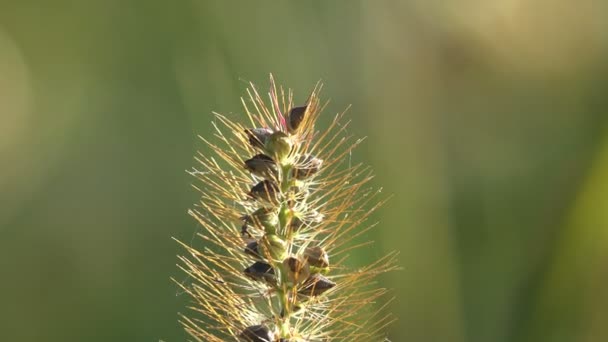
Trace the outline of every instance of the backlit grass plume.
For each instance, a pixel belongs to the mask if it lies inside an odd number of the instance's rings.
[[[206,242],[201,250],[184,245],[189,255],[181,258],[182,268],[192,279],[192,283],[181,286],[192,298],[193,315],[183,316],[181,321],[189,335],[197,341],[212,342],[238,341],[255,342],[337,341],[381,341],[384,337],[384,329],[392,320],[378,303],[387,290],[377,287],[373,280],[377,275],[395,268],[395,254],[390,254],[364,267],[355,268],[348,260],[349,253],[372,242],[365,240],[365,233],[374,226],[366,220],[381,203],[377,196],[380,191],[371,189],[367,184],[372,177],[370,170],[362,165],[350,165],[350,153],[361,141],[346,135],[347,122],[341,122],[344,113],[337,114],[325,127],[315,126],[322,108],[318,97],[321,86],[317,85],[303,105],[294,105],[292,93],[276,86],[271,76],[270,91],[263,97],[252,84],[243,103],[246,114],[237,120],[215,113],[215,136],[202,138],[212,151],[212,155],[200,154],[196,158],[200,165],[191,174],[200,180],[195,187],[200,191],[201,201],[190,213],[204,229],[199,235]]]

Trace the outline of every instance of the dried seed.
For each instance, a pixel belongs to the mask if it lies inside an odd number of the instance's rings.
[[[310,274],[310,271],[308,263],[302,261],[297,258],[293,257],[287,257],[283,262],[283,264],[288,271],[287,274],[290,282],[294,283],[292,284],[300,283],[304,280],[307,279]]]
[[[251,146],[257,148],[264,149],[268,140],[273,133],[272,129],[266,128],[253,128],[249,129],[245,129],[245,134],[247,135],[249,142]]]
[[[276,179],[278,174],[278,170],[276,162],[270,157],[266,155],[262,154],[258,154],[244,162],[245,168],[255,175],[265,178],[272,179]]]
[[[288,129],[290,133],[294,133],[299,127],[303,120],[304,120],[308,105],[304,105],[306,106],[295,107],[290,110],[288,116]]]
[[[263,180],[257,184],[252,188],[248,194],[251,197],[257,200],[268,202],[274,204],[280,203],[280,190],[278,186],[275,182],[268,180]]]
[[[304,256],[305,260],[312,266],[321,268],[325,268],[329,266],[329,257],[325,250],[318,246],[313,247],[309,247],[305,249]]]
[[[259,245],[257,241],[253,241],[253,242],[248,243],[246,247],[245,248],[244,252],[249,255],[259,258],[261,257],[259,253]]]
[[[306,281],[302,288],[297,293],[308,296],[317,296],[322,294],[328,290],[336,286],[336,283],[319,274],[312,274]]]
[[[240,339],[245,342],[273,342],[275,339],[274,333],[270,329],[263,325],[256,325],[254,326],[250,326],[245,329],[239,336]]]
[[[264,280],[268,282],[273,282],[276,280],[275,276],[275,272],[271,265],[263,262],[258,261],[244,270],[244,274],[250,278],[254,280],[259,281]]]

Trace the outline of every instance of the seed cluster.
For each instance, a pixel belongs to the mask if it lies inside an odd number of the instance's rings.
[[[202,154],[197,158],[203,169],[191,173],[202,181],[201,200],[197,208],[190,212],[202,226],[201,238],[207,243],[201,250],[184,244],[191,257],[181,257],[183,268],[194,280],[191,285],[179,284],[194,300],[192,309],[204,315],[203,319],[183,317],[182,322],[188,333],[198,341],[290,342],[307,341],[368,341],[381,340],[384,329],[393,318],[382,314],[383,310],[363,310],[386,293],[386,289],[374,287],[373,279],[379,274],[395,268],[395,254],[390,254],[366,267],[355,269],[347,267],[348,251],[368,245],[369,241],[351,243],[375,225],[364,225],[370,213],[381,204],[375,199],[378,192],[363,186],[372,178],[369,170],[361,165],[345,164],[346,157],[360,141],[351,142],[344,134],[347,124],[339,124],[343,114],[338,114],[324,131],[315,131],[315,123],[321,110],[318,98],[320,86],[316,87],[303,106],[293,106],[291,91],[286,97],[281,87],[279,94],[271,77],[270,106],[261,98],[253,85],[249,91],[250,103],[244,103],[250,123],[244,126],[216,113],[223,129],[216,125],[216,137],[223,144],[219,145],[203,138],[220,159]]]
[[[253,213],[242,216],[243,223],[241,233],[246,245],[243,251],[257,260],[243,271],[252,280],[264,282],[280,297],[277,310],[280,314],[274,324],[282,328],[278,335],[289,336],[291,316],[300,310],[309,297],[318,296],[335,287],[335,283],[322,274],[329,272],[329,256],[322,247],[312,244],[305,247],[298,245],[298,235],[301,230],[323,220],[323,215],[310,209],[306,202],[309,196],[309,185],[321,168],[323,161],[312,154],[301,154],[296,145],[298,141],[298,129],[305,119],[308,109],[308,105],[290,108],[286,119],[287,125],[286,132],[280,130],[274,131],[266,127],[246,129],[245,133],[251,146],[260,153],[245,161],[244,166],[259,182],[252,187],[247,195],[260,206]],[[254,325],[246,328],[239,336],[247,341],[275,341],[273,331],[263,325]],[[282,337],[280,341],[289,341]]]

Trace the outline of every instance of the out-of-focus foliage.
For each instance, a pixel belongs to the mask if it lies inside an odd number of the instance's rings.
[[[608,341],[606,280],[608,276],[608,3],[604,1],[524,0],[406,1],[278,1],[112,0],[69,1],[4,0],[0,2],[0,337],[1,341],[184,341],[176,316],[188,304],[168,277],[183,278],[175,266],[180,249],[171,236],[187,241],[198,229],[185,213],[197,197],[184,170],[191,168],[193,152],[204,147],[195,136],[212,134],[210,111],[242,115],[239,101],[248,80],[265,86],[269,72],[296,91],[296,101],[303,101],[319,78],[326,82],[322,95],[331,98],[327,115],[351,105],[352,133],[370,137],[351,159],[376,166],[376,184],[395,197],[373,218],[382,222],[372,237],[380,250],[353,256],[364,260],[398,248],[403,270],[382,278],[386,286],[396,289],[392,310],[401,318],[388,334],[391,341],[513,341]]]

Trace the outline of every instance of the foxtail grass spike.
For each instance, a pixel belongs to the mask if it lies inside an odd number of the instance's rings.
[[[350,165],[351,152],[362,140],[347,135],[348,122],[343,122],[344,112],[319,122],[320,112],[324,106],[319,99],[321,84],[317,85],[304,103],[294,104],[292,92],[276,86],[271,75],[269,92],[261,94],[252,83],[243,102],[245,114],[240,120],[215,113],[213,137],[201,137],[212,151],[196,157],[200,165],[192,173],[198,180],[196,186],[202,198],[190,212],[203,229],[199,235],[204,245],[199,249],[182,243],[187,253],[180,258],[180,266],[189,276],[189,283],[178,283],[192,299],[191,314],[181,316],[181,321],[187,333],[196,341],[211,342],[240,341],[286,342],[341,341],[383,341],[386,337],[386,328],[393,320],[393,316],[385,312],[387,289],[377,286],[375,278],[380,274],[396,269],[396,253],[389,254],[364,266],[356,266],[349,255],[371,243],[363,238],[376,224],[368,222],[369,215],[383,203],[378,191],[368,186],[373,174],[363,165]]]

